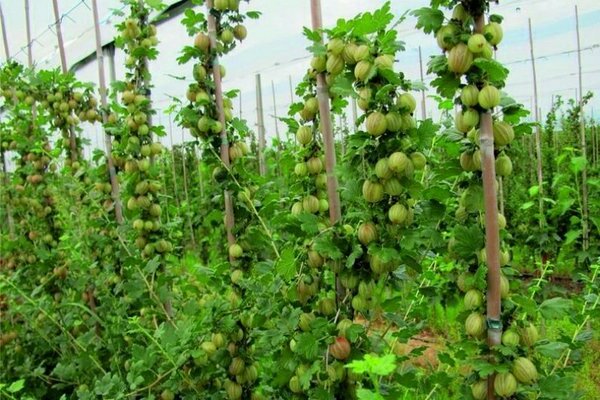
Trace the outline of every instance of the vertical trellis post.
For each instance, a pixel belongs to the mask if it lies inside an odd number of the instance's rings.
[[[230,168],[229,146],[226,129],[226,124],[223,106],[223,97],[221,75],[218,56],[215,53],[212,67],[215,87],[215,94],[217,110],[222,127],[221,136],[220,158],[226,168]],[[235,237],[233,233],[233,227],[235,223],[232,197],[229,191],[225,190],[224,194],[225,208],[225,226],[229,245],[236,243]],[[214,0],[207,0],[206,3],[208,13],[207,23],[211,49],[217,49],[217,33],[216,20],[212,12]]]
[[[2,27],[3,43],[7,62],[10,58],[10,53],[7,34],[5,23],[4,15],[3,13],[1,3],[0,6],[0,20]]]
[[[319,107],[320,121],[324,144],[327,179],[327,187],[330,209],[330,220],[333,225],[341,219],[341,209],[337,178],[335,174],[336,158],[330,109],[328,89],[324,72],[317,74],[317,95],[319,103]],[[322,19],[321,4],[320,0],[311,0],[312,22],[312,26],[314,31],[320,32],[322,28]]]
[[[426,102],[425,89],[421,89],[421,112],[422,120],[426,120]],[[420,76],[421,83],[424,85],[424,75],[423,68],[422,55],[421,46],[419,46],[418,49],[419,56]]]
[[[292,80],[292,76],[290,74],[289,76],[289,80],[290,98],[290,105],[294,103],[294,93]]]
[[[4,16],[2,9],[0,4],[0,22],[2,27],[2,31],[6,60],[8,61],[10,58],[10,52],[8,43],[7,34]],[[13,238],[15,233],[14,228],[14,221],[12,216],[12,212],[9,201],[5,201],[5,206],[7,213],[7,222],[9,230],[9,237]],[[0,149],[2,161],[3,185],[7,190],[9,186],[8,171],[4,149]]]
[[[336,164],[336,154],[333,133],[329,99],[329,92],[324,72],[317,75],[317,95],[319,106],[320,121],[323,138],[325,157],[325,163],[327,179],[327,189],[329,205],[329,211],[330,221],[333,226],[341,220],[341,205],[337,178],[335,174]],[[311,0],[311,10],[312,28],[321,35],[322,26],[322,17],[321,4],[320,0]],[[345,291],[336,275],[336,290],[338,303],[340,302]],[[321,43],[323,43],[323,37],[321,36]]]
[[[103,124],[106,125],[108,121],[108,113],[107,88],[104,65],[104,56],[102,46],[97,0],[92,0],[92,8],[94,21],[96,48],[96,56],[98,65],[99,85],[101,103],[103,110],[102,112]],[[118,224],[123,224],[123,215],[122,204],[120,198],[120,190],[112,153],[112,143],[110,135],[104,130],[104,142],[111,189],[111,193],[115,207],[115,216]]]
[[[488,269],[486,302],[488,327],[488,346],[495,347],[501,343],[502,328],[500,324],[501,300],[500,280],[501,275],[500,266],[500,240],[498,220],[498,202],[495,185],[496,179],[492,112],[488,111],[480,113],[480,147],[482,163],[485,215],[485,246]],[[475,16],[475,33],[482,33],[485,23],[485,15]],[[488,400],[495,399],[493,384],[494,380],[494,373],[488,377]]]
[[[261,75],[257,73],[256,78],[256,96],[257,118],[258,142],[259,171],[261,176],[265,176],[267,171],[266,165],[265,152],[266,143],[265,134],[264,116],[263,105],[262,92]]]
[[[538,96],[537,77],[534,52],[531,19],[529,17],[528,22],[529,39],[531,64],[532,66],[534,114],[536,125],[534,138],[535,142],[536,164],[536,171],[539,194],[538,192],[539,205],[538,203],[539,211],[539,221],[540,227],[544,227],[545,223],[544,206],[544,202],[543,198],[544,194],[543,183],[542,160],[541,141],[541,129],[540,125],[541,121],[541,117],[538,105]]]
[[[55,20],[55,25],[61,64],[61,68],[64,75],[68,73],[68,69],[64,44],[62,33],[61,22],[61,18],[59,11],[58,4],[58,0],[53,0],[53,8]],[[76,161],[78,158],[78,152],[76,140],[75,133],[73,129],[69,129],[69,135],[70,153],[71,161]]]
[[[585,128],[585,119],[583,107],[584,106],[583,99],[582,69],[581,48],[578,9],[577,5],[575,5],[575,11],[577,46],[578,68],[578,93],[579,95],[578,99],[580,107],[580,135],[582,156],[587,159],[587,148]],[[587,175],[587,164],[584,164],[582,170],[582,182],[581,186],[582,194],[582,226],[583,248],[584,251],[588,249],[589,243],[588,212],[588,198]]]
[[[356,125],[358,116],[357,103],[356,99],[353,96],[351,100],[352,112],[352,118],[353,132],[356,133],[358,128]]]

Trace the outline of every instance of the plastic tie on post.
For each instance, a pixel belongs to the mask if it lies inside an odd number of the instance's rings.
[[[488,330],[501,331],[502,331],[502,321],[499,319],[487,318],[486,321],[488,329]]]

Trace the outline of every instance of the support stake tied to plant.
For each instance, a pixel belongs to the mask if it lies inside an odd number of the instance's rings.
[[[223,164],[228,170],[230,167],[229,146],[226,129],[226,124],[224,112],[223,102],[222,79],[218,55],[213,53],[212,70],[215,87],[215,94],[218,116],[222,127],[221,136],[220,156]],[[233,229],[235,222],[235,218],[233,208],[233,202],[230,190],[225,190],[224,194],[225,210],[225,226],[229,245],[235,244],[236,240],[233,233]],[[217,32],[216,19],[212,12],[214,7],[213,0],[206,0],[208,32],[210,42],[210,49],[217,49]]]

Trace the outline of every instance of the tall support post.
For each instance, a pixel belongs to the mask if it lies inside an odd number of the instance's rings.
[[[317,93],[319,105],[320,120],[325,150],[325,159],[327,178],[327,187],[330,209],[330,220],[333,225],[341,219],[341,208],[340,197],[338,191],[338,182],[335,174],[336,158],[328,91],[325,74],[320,72],[317,76]],[[322,17],[321,4],[320,0],[311,0],[312,27],[314,31],[321,31],[322,27]]]
[[[486,301],[488,326],[488,347],[494,347],[500,345],[502,331],[500,319],[501,313],[501,302],[500,279],[501,275],[500,264],[500,240],[498,220],[498,202],[495,184],[496,180],[492,112],[488,111],[480,113],[480,148],[482,160],[485,218],[486,256],[488,268]],[[475,16],[475,33],[483,33],[485,22],[484,15]],[[488,377],[488,400],[495,400],[494,383],[494,373]]]
[[[10,58],[10,51],[9,47],[7,34],[4,16],[1,4],[0,5],[0,20],[2,27],[3,42],[6,59],[8,61]]]
[[[101,98],[103,124],[106,125],[108,121],[108,115],[107,86],[104,65],[104,54],[102,49],[102,45],[97,0],[92,0],[92,6],[95,30],[96,52],[98,67],[99,82],[100,100]],[[110,135],[105,130],[104,135],[104,142],[111,189],[111,193],[115,207],[115,219],[120,226],[123,222],[123,214],[122,205],[120,197],[120,189],[112,154],[112,143]]]
[[[341,205],[340,196],[338,190],[338,182],[335,174],[336,164],[336,154],[333,133],[328,90],[325,74],[320,72],[317,76],[317,95],[319,107],[321,130],[323,137],[325,157],[325,163],[327,179],[327,189],[329,205],[330,206],[329,213],[331,225],[337,224],[341,219]],[[312,29],[322,35],[322,17],[321,4],[320,0],[311,0],[311,9]],[[343,298],[345,291],[336,274],[336,295],[338,305]],[[321,35],[321,43],[323,43],[323,38]]]
[[[353,96],[351,100],[352,112],[352,120],[353,132],[356,133],[358,129],[357,124],[357,117],[358,119],[357,113],[358,115],[357,106],[357,102],[355,98]]]
[[[421,112],[422,120],[426,120],[426,100],[425,89],[421,89]],[[418,49],[419,57],[420,75],[421,83],[424,84],[424,75],[423,68],[422,55],[421,46],[419,46]]]
[[[32,43],[31,34],[30,11],[29,0],[25,0],[25,4],[26,26],[26,33],[28,52],[28,64],[30,68],[31,68],[33,64]]]
[[[537,77],[533,41],[531,18],[529,18],[528,23],[529,39],[533,81],[533,103],[535,120],[536,124],[535,135],[534,135],[536,155],[536,171],[538,187],[539,190],[538,197],[539,224],[542,229],[545,225],[544,204],[543,195],[544,197],[542,161],[541,140],[541,116],[538,104],[538,96]]]
[[[222,79],[219,64],[219,57],[215,54],[213,60],[213,77],[215,85],[215,94],[217,109],[222,128],[221,135],[220,157],[222,162],[226,168],[230,169],[229,146],[226,129],[226,125],[223,104]],[[235,223],[233,207],[233,202],[230,191],[225,190],[224,194],[225,210],[225,225],[228,242],[230,245],[236,242],[233,232],[233,227]],[[216,20],[214,16],[211,12],[213,8],[214,0],[207,0],[206,3],[208,14],[207,22],[211,49],[217,49],[217,33]]]
[[[176,205],[177,205],[178,213],[179,214],[181,206],[180,205],[179,192],[177,182],[177,178],[175,156],[175,149],[174,147],[173,136],[172,119],[169,113],[169,129],[168,134],[170,143],[171,151],[171,168],[173,183],[173,187]]]
[[[278,144],[277,146],[280,151],[282,148],[281,140],[279,132],[278,122],[277,107],[276,103],[275,90],[274,82],[273,80],[271,81],[272,97],[274,111],[274,115],[275,131]]]
[[[585,119],[583,107],[584,106],[583,99],[582,69],[581,48],[578,9],[577,5],[575,5],[575,14],[577,45],[578,67],[578,78],[580,113],[580,135],[582,155],[587,159],[587,147],[585,129]],[[582,193],[582,225],[583,251],[587,250],[589,246],[588,209],[588,198],[587,175],[587,164],[584,164],[582,171],[582,183],[581,187]]]
[[[68,69],[61,26],[61,17],[59,11],[58,4],[58,0],[53,0],[53,8],[55,20],[55,25],[58,43],[59,52],[61,64],[61,68],[64,75],[68,73]],[[78,157],[78,153],[76,141],[75,134],[73,129],[69,129],[69,133],[70,155],[72,161],[76,161]]]
[[[265,177],[267,170],[266,166],[265,151],[266,144],[265,133],[264,114],[263,107],[262,92],[261,75],[257,73],[256,78],[256,93],[257,115],[258,141],[259,169],[260,175]]]
[[[290,74],[289,76],[289,80],[290,98],[290,104],[293,104],[294,102],[294,93],[292,80],[292,76]]]

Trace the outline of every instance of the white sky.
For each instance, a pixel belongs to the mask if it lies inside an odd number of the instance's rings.
[[[505,0],[493,8],[493,12],[504,15],[505,37],[497,55],[499,61],[509,65],[511,72],[506,90],[519,101],[531,108],[533,90],[527,24],[528,17],[532,19],[540,104],[543,114],[549,110],[553,95],[574,96],[578,87],[575,21],[575,4],[579,7],[581,40],[582,54],[583,88],[600,96],[600,0]],[[289,76],[295,85],[302,77],[309,63],[308,42],[302,35],[302,27],[311,25],[309,0],[252,0],[250,7],[243,1],[243,8],[261,11],[264,15],[258,20],[249,20],[247,24],[249,34],[248,39],[231,54],[222,60],[227,69],[227,76],[224,82],[225,89],[240,89],[242,93],[242,114],[252,128],[256,125],[255,73],[262,73],[265,120],[268,135],[273,137],[275,128],[271,81],[275,87],[275,98],[279,115],[287,112],[290,101]],[[181,66],[175,61],[182,47],[191,42],[178,17],[160,25],[158,35],[161,41],[159,58],[151,64],[155,87],[154,98],[156,108],[163,109],[170,104],[170,96],[183,97],[189,81],[174,80],[170,75],[191,77],[191,66]],[[59,0],[61,14],[70,13],[63,20],[63,30],[69,66],[95,50],[92,13],[89,7],[91,0]],[[40,69],[59,66],[55,33],[47,27],[54,22],[51,0],[30,0],[31,10],[34,60]],[[406,42],[407,51],[399,54],[396,69],[404,72],[412,80],[419,80],[418,46],[422,48],[424,65],[430,56],[440,54],[434,38],[423,34],[415,29],[415,21],[411,16],[399,26],[400,38]],[[7,34],[11,56],[26,64],[26,44],[24,0],[0,0],[6,21]],[[324,25],[332,26],[338,18],[350,18],[360,12],[374,10],[383,4],[384,0],[322,0]],[[102,34],[106,42],[115,32],[109,17],[112,9],[121,7],[118,0],[98,0],[100,16],[103,21]],[[429,0],[392,0],[395,15],[401,16],[406,10],[426,6]],[[97,65],[93,62],[76,71],[80,80],[97,82]],[[102,146],[99,128],[87,127],[86,134],[94,146]],[[123,77],[123,55],[117,52],[117,80]],[[600,98],[595,97],[587,113],[600,113]],[[428,100],[428,116],[437,117],[434,100]],[[176,143],[181,142],[181,130],[175,129],[172,140]],[[285,126],[279,123],[280,132],[285,133]],[[161,121],[167,125],[166,117],[162,115]],[[170,138],[164,138],[163,143],[169,144]],[[236,103],[236,114],[241,110]],[[2,51],[1,62],[6,59]]]

